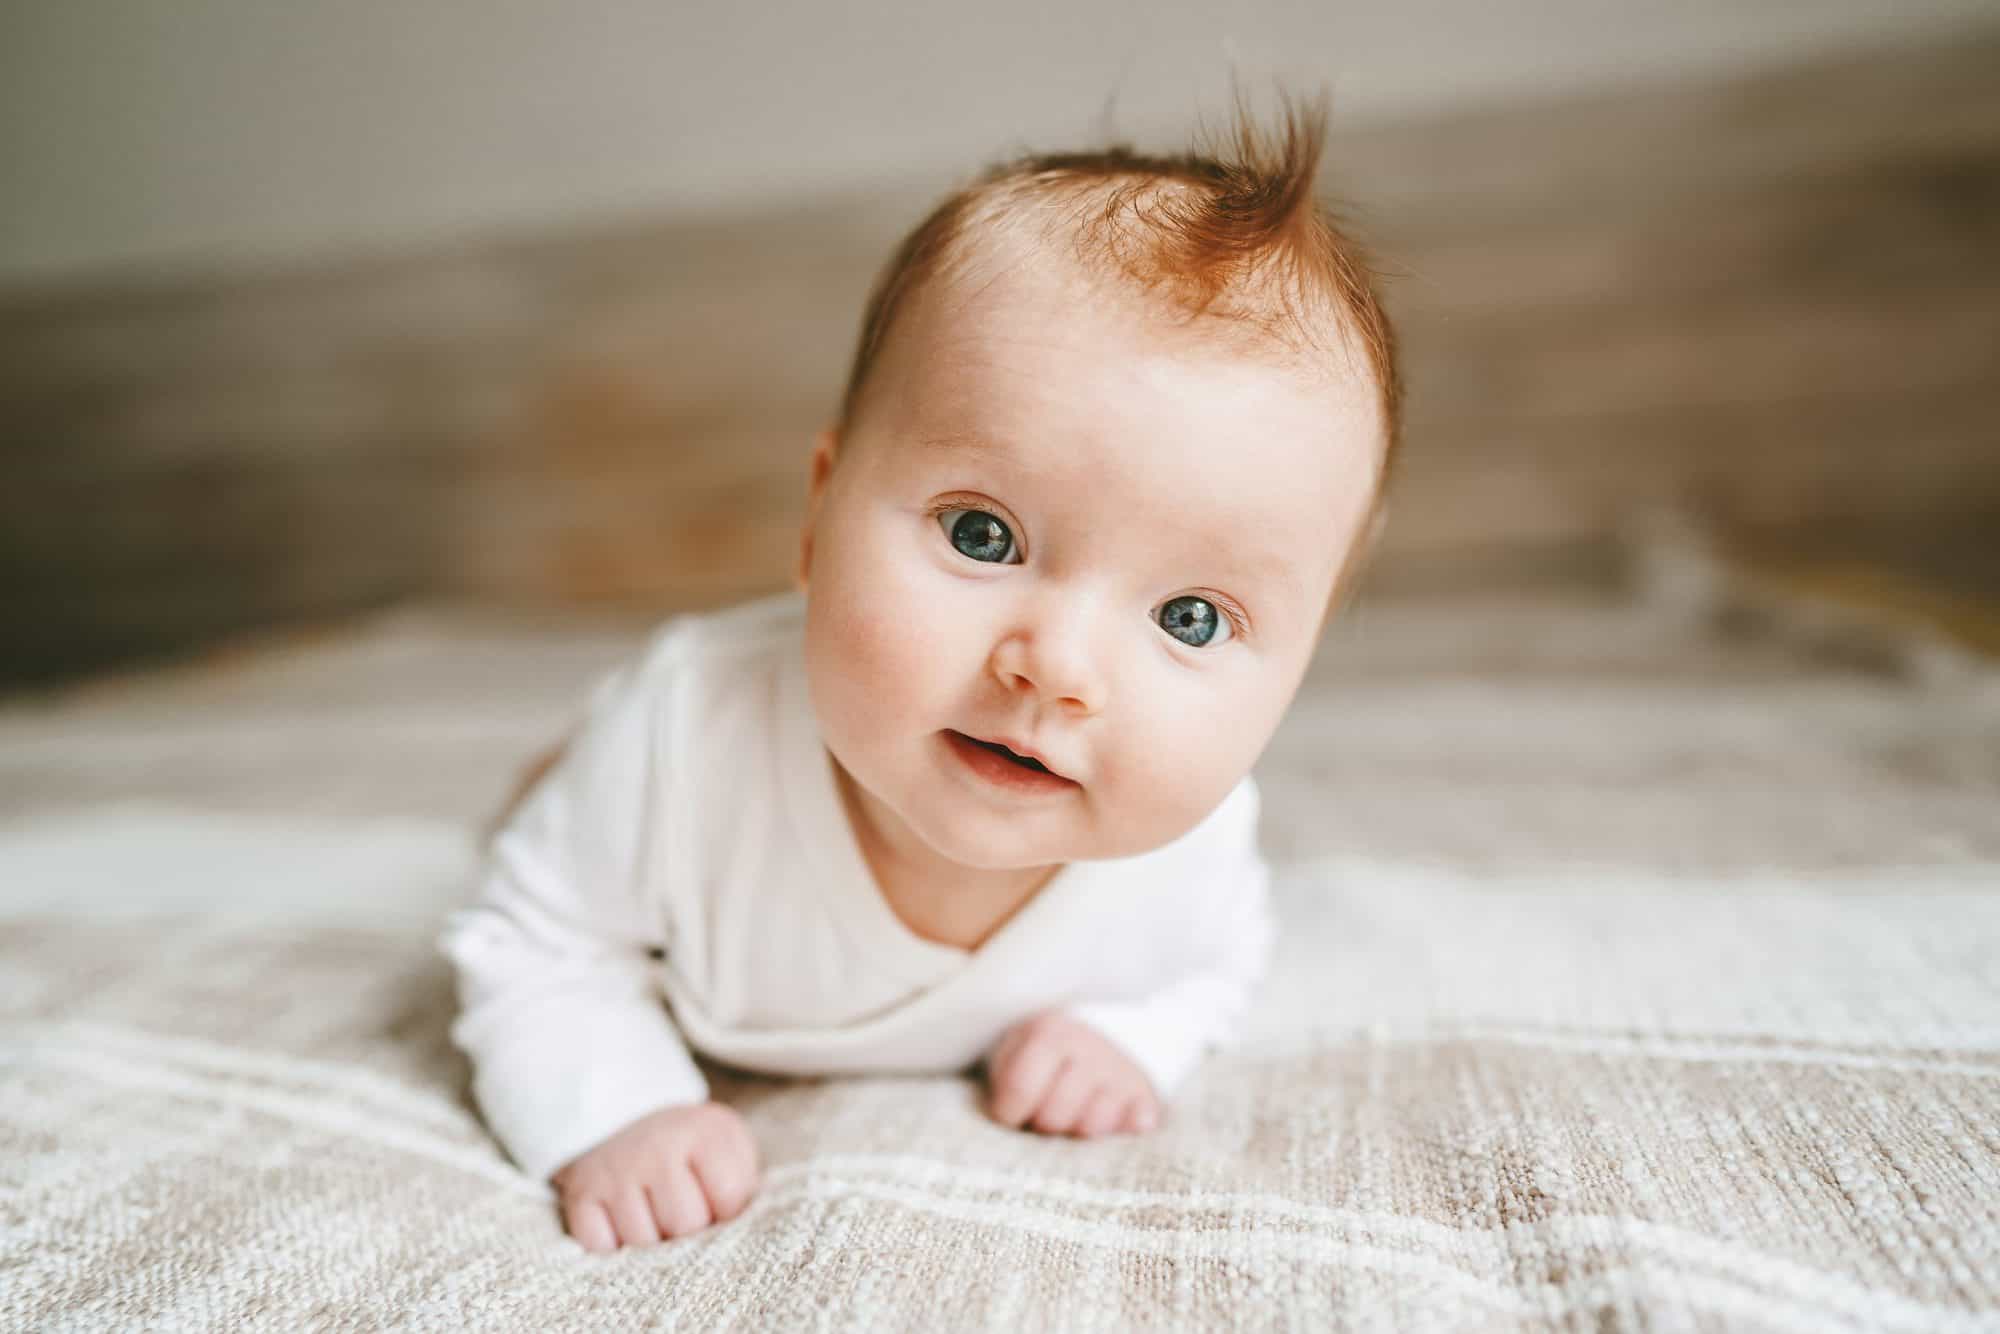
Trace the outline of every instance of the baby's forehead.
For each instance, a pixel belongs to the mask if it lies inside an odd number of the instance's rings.
[[[1301,346],[1231,312],[1191,314],[1153,292],[1045,247],[1028,249],[996,248],[977,262],[956,264],[916,296],[885,352],[881,371],[896,384],[891,412],[907,427],[955,435],[964,417],[1011,418],[1025,435],[1036,432],[1035,414],[1053,395],[1059,402],[1129,403],[1147,396],[1183,403],[1192,418],[1213,422],[1220,448],[1235,433],[1232,415],[1270,420],[1272,402],[1279,401],[1299,431],[1366,460],[1371,472],[1382,451],[1380,394],[1365,353],[1351,341],[1335,349]],[[1106,446],[1142,453],[1148,440],[1105,432]]]
[[[1061,238],[1001,228],[990,235],[965,237],[909,299],[905,322],[914,338],[934,348],[951,348],[986,337],[1007,337],[1059,325],[1116,333],[1156,350],[1235,360],[1246,365],[1278,370],[1325,387],[1380,393],[1365,350],[1351,321],[1331,302],[1295,287],[1273,273],[1218,292],[1204,306],[1192,307],[1180,293],[1143,283],[1107,259],[1066,246]]]

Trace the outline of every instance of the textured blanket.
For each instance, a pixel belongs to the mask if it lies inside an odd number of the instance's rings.
[[[450,980],[428,944],[439,913],[462,892],[476,808],[507,780],[445,744],[347,755],[340,747],[396,709],[449,733],[450,708],[422,691],[491,649],[407,621],[236,676],[204,714],[203,683],[184,680],[0,717],[0,780],[13,784],[0,861],[0,1328],[1042,1329],[1206,1328],[2000,1330],[2000,816],[1991,682],[1887,675],[1771,650],[1676,649],[1682,638],[1599,613],[1548,616],[1379,618],[1339,671],[1319,675],[1264,767],[1283,932],[1277,966],[1242,1045],[1208,1062],[1153,1136],[1090,1143],[1043,1139],[993,1126],[967,1077],[782,1082],[711,1069],[718,1094],[745,1110],[766,1156],[763,1192],[738,1221],[672,1247],[593,1258],[563,1238],[547,1188],[514,1172],[482,1130],[448,1040]],[[403,685],[327,714],[319,764],[281,795],[252,750],[217,758],[217,730],[278,727],[295,757],[315,733],[304,703],[370,662]],[[553,674],[544,697],[550,715],[613,649]],[[118,784],[180,763],[181,787],[144,803]]]

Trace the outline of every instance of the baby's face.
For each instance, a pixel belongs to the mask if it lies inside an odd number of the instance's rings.
[[[1379,464],[1381,420],[1365,374],[1294,368],[1168,324],[1141,297],[1086,282],[1059,260],[1027,261],[980,282],[927,288],[898,316],[848,438],[820,442],[806,536],[807,660],[813,702],[829,752],[853,781],[864,817],[917,838],[958,865],[1004,869],[1137,854],[1178,838],[1213,810],[1261,754],[1304,674],[1334,579],[1364,520]],[[1052,774],[1023,766],[976,741],[1033,752]]]

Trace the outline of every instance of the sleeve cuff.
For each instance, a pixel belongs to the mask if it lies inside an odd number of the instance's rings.
[[[1066,1007],[1064,1013],[1096,1030],[1142,1069],[1161,1101],[1169,1100],[1198,1062],[1207,1044],[1201,1036],[1189,1033],[1174,1016],[1153,1015],[1144,1005],[1112,1003],[1091,1003]]]
[[[557,1015],[527,1031],[509,1031],[504,1040],[477,1052],[474,1094],[490,1128],[525,1174],[545,1182],[556,1170],[646,1114],[664,1107],[700,1103],[708,1097],[708,1084],[687,1049],[674,1035],[663,1012],[596,1012],[584,1022],[563,1022]]]

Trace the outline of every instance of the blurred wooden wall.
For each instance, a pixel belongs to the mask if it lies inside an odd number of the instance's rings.
[[[46,680],[256,627],[310,621],[418,595],[665,608],[713,604],[783,584],[791,565],[810,434],[832,410],[872,272],[927,197],[814,200],[762,217],[546,234],[292,273],[0,293],[0,588],[8,609],[0,681]],[[1984,38],[1737,79],[1490,110],[1342,136],[1325,180],[1391,267],[1412,389],[1407,464],[1370,587],[1384,593],[1524,578],[1613,576],[1630,525],[1662,507],[1692,512],[1747,543],[1886,560],[2000,594],[2000,28]]]

